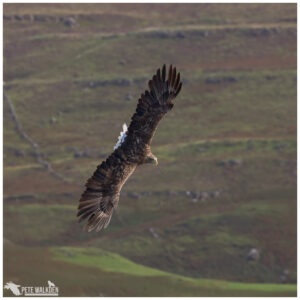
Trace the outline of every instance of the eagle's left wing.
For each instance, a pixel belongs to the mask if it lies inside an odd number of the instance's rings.
[[[159,68],[156,73],[148,83],[149,89],[144,92],[139,99],[135,114],[133,115],[128,131],[127,137],[126,139],[130,141],[141,140],[140,146],[145,145],[150,145],[152,137],[153,137],[159,122],[162,118],[173,106],[172,100],[179,94],[182,86],[182,82],[180,82],[180,73],[177,73],[176,68],[171,65],[167,77],[166,70],[166,66],[164,65],[161,71]]]

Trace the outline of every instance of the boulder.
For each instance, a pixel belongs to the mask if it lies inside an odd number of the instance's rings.
[[[199,196],[200,199],[203,200],[207,199],[209,196],[208,192],[201,192]]]
[[[72,27],[76,25],[77,24],[76,19],[72,17],[68,17],[67,19],[66,17],[63,21],[63,24],[68,27]]]
[[[280,279],[282,283],[286,283],[288,278],[289,272],[289,270],[288,269],[284,269],[281,274],[280,277]]]
[[[250,261],[255,261],[259,259],[260,255],[260,251],[256,248],[252,248],[252,250],[251,248],[247,255],[247,260]]]

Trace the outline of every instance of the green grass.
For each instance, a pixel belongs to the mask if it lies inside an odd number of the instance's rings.
[[[68,262],[82,265],[87,266],[96,267],[109,272],[117,272],[140,276],[170,276],[171,274],[158,270],[137,264],[117,254],[109,252],[95,248],[76,248],[64,247],[62,248],[54,248],[55,259],[63,260]]]
[[[11,244],[5,244],[4,251],[4,282],[14,279],[15,282],[24,286],[33,285],[45,285],[50,277],[58,287],[60,296],[175,296],[290,296],[294,296],[296,292],[296,285],[257,284],[233,283],[219,280],[195,279],[163,272],[130,262],[118,255],[101,251],[97,249],[66,247],[60,248],[21,247]],[[10,291],[4,290],[4,296],[11,296]],[[129,268],[129,272],[122,270],[122,266]],[[95,265],[90,266],[91,259]],[[152,276],[148,276],[148,272],[152,272]]]
[[[167,271],[198,277],[211,277],[220,278],[224,271],[230,280],[239,280],[240,273],[247,277],[251,283],[259,276],[261,282],[273,281],[278,282],[281,271],[284,266],[279,262],[267,262],[266,257],[273,254],[264,241],[264,234],[261,230],[270,230],[269,226],[273,226],[276,232],[281,217],[289,214],[285,206],[273,200],[269,204],[254,202],[248,204],[240,205],[226,213],[226,205],[221,213],[207,213],[204,205],[193,207],[194,215],[173,221],[171,219],[167,222],[158,222],[151,224],[160,238],[154,239],[146,230],[136,233],[128,231],[117,238],[106,236],[93,240],[91,245],[113,251],[117,249],[120,254],[140,263]],[[251,248],[258,248],[262,253],[261,259],[253,263],[247,262],[247,254]],[[283,255],[288,255],[284,243],[275,243],[278,251]],[[286,241],[293,248],[289,234]],[[227,200],[227,206],[231,204]],[[263,220],[263,224],[257,223]]]
[[[166,276],[174,279],[179,279],[187,283],[191,283],[201,288],[213,288],[219,292],[226,289],[226,292],[245,291],[257,293],[261,292],[264,293],[270,292],[272,293],[276,292],[280,293],[284,292],[291,293],[296,292],[296,285],[257,284],[248,284],[236,282],[229,282],[216,280],[200,279],[189,278],[172,274],[137,264],[119,255],[94,248],[78,248],[64,247],[62,248],[55,248],[52,250],[54,253],[54,259],[63,261],[74,264],[98,268],[105,271],[110,272],[124,273],[137,276],[160,276]]]

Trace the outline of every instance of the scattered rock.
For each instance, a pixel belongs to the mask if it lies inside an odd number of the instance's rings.
[[[115,79],[117,80],[113,80],[110,82],[112,85],[123,86],[129,86],[131,85],[131,81],[127,79]]]
[[[221,79],[219,78],[206,78],[205,83],[210,84],[220,84],[221,83]]]
[[[25,155],[24,151],[22,150],[16,149],[15,151],[15,155],[18,157],[24,157]]]
[[[278,30],[275,28],[263,28],[261,29],[252,28],[244,30],[245,35],[253,37],[264,36],[271,36],[269,35],[274,34],[278,33]]]
[[[227,161],[225,160],[221,160],[223,161],[217,161],[216,164],[218,166],[226,166],[227,165]]]
[[[150,227],[152,228],[149,228],[149,232],[151,233],[154,238],[158,239],[159,237],[159,236],[154,229],[155,228]]]
[[[145,32],[138,34],[145,38],[149,38],[166,39],[182,39],[186,37],[186,35],[181,31],[166,31],[157,30],[153,31]]]
[[[178,195],[177,191],[171,190],[170,189],[167,193],[167,196],[172,197]]]
[[[165,39],[171,36],[166,32],[162,31],[153,31],[151,32],[146,33],[145,32],[144,37],[152,38]]]
[[[19,20],[17,21],[23,20],[23,18],[21,16],[17,15],[14,16],[15,20]]]
[[[74,257],[75,255],[76,254],[68,250],[64,249],[60,249],[60,252],[64,255],[68,257]]]
[[[199,196],[200,199],[203,200],[207,199],[209,196],[210,195],[206,192],[201,192]]]
[[[276,79],[276,76],[267,75],[265,78],[268,80],[272,80]]]
[[[181,32],[177,32],[175,36],[177,37],[175,38],[185,38],[185,35]]]
[[[85,85],[91,88],[95,88],[99,86],[107,86],[111,85],[116,86],[129,86],[131,85],[131,81],[127,79],[116,79],[112,80],[96,81],[90,81]]]
[[[240,159],[231,159],[227,160],[224,160],[216,162],[217,167],[218,166],[229,167],[234,167],[242,165],[242,160]]]
[[[194,198],[198,198],[199,197],[198,193],[194,191],[190,191],[190,196]]]
[[[21,20],[40,22],[60,22],[64,24],[65,26],[72,27],[78,24],[76,20],[76,17],[74,16],[62,17],[64,16],[58,17],[50,15],[31,15],[25,14],[27,15],[16,15],[12,16],[8,15],[5,15],[2,17],[6,20],[12,20],[23,21]]]
[[[212,198],[216,198],[220,196],[220,191],[216,190],[217,191],[213,191],[211,192],[211,196]]]
[[[200,200],[204,200],[210,198],[216,198],[220,196],[221,192],[220,190],[208,191],[199,192],[195,191],[170,191],[166,190],[168,191],[157,191],[129,192],[121,192],[122,196],[126,196],[133,199],[137,199],[143,197],[167,197],[182,196],[186,196],[190,199],[192,203],[196,203]],[[81,152],[78,152],[77,156],[82,157],[82,156]]]
[[[10,15],[3,15],[3,19],[6,20],[11,20],[14,18]]]
[[[34,195],[20,195],[18,196],[5,197],[4,200],[6,201],[26,201],[35,200],[36,198],[36,196]]]
[[[42,15],[34,15],[33,20],[39,22],[46,22],[47,21],[47,17]]]
[[[25,15],[24,14],[23,19],[29,21],[33,21],[34,19],[33,15]]]
[[[81,153],[79,152],[75,152],[73,156],[75,157],[73,158],[80,158],[81,157]]]
[[[206,151],[208,150],[204,147],[200,147],[196,150],[201,153]]]
[[[240,159],[231,159],[228,161],[230,167],[231,166],[240,166],[242,164],[242,160]]]
[[[11,246],[15,244],[10,240],[6,238],[3,238],[3,244],[6,246]]]
[[[209,36],[209,31],[205,30],[192,30],[188,32],[185,33],[192,37],[205,37]]]
[[[156,191],[152,192],[153,195],[158,197],[161,196],[167,195],[168,194],[164,191]]]
[[[88,86],[92,88],[95,87],[95,82],[94,81],[90,81],[88,84]]]
[[[50,119],[50,123],[53,124],[57,122],[57,119],[54,117],[53,117]]]
[[[86,151],[76,151],[74,154],[74,158],[82,158],[87,157],[87,155]]]
[[[209,31],[201,31],[203,37],[207,37],[209,35]]]
[[[150,191],[143,191],[141,194],[144,196],[151,196],[152,194],[152,192]]]
[[[247,260],[250,261],[255,261],[259,259],[260,255],[260,251],[258,249],[254,248],[250,249],[250,250],[247,255]]]
[[[136,199],[140,198],[140,197],[139,193],[135,192],[128,192],[127,196],[130,198]]]
[[[75,18],[71,17],[67,18],[66,17],[63,21],[63,24],[68,27],[72,27],[76,25],[77,23]]]
[[[248,142],[247,145],[247,150],[250,150],[254,149],[254,145],[250,142]]]
[[[226,77],[222,79],[224,80],[222,81],[229,82],[236,82],[239,80],[235,77]]]
[[[126,101],[131,101],[133,98],[131,94],[129,93],[128,93],[125,98]]]
[[[284,269],[281,274],[280,277],[280,279],[282,283],[286,283],[287,282],[287,278],[289,274],[289,270],[288,269]]]
[[[273,147],[274,147],[275,150],[280,151],[287,147],[287,145],[281,143],[281,144],[276,143]]]
[[[205,83],[210,84],[219,84],[223,82],[227,82],[232,83],[236,82],[239,80],[235,77],[228,76],[224,77],[220,77],[206,78]]]

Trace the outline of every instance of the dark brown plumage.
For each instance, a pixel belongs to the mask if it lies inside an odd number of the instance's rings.
[[[180,74],[176,72],[176,68],[170,66],[167,80],[166,77],[166,66],[164,65],[161,72],[160,68],[148,84],[149,88],[139,99],[135,114],[133,116],[124,141],[114,151],[108,158],[99,165],[91,178],[86,182],[86,191],[82,194],[78,208],[78,216],[80,221],[88,218],[86,228],[89,232],[95,229],[98,231],[108,226],[114,209],[118,204],[120,192],[122,187],[126,181],[134,171],[138,165],[146,163],[157,163],[157,158],[151,153],[150,144],[159,122],[162,118],[173,106],[172,100],[177,96],[181,89]]]

